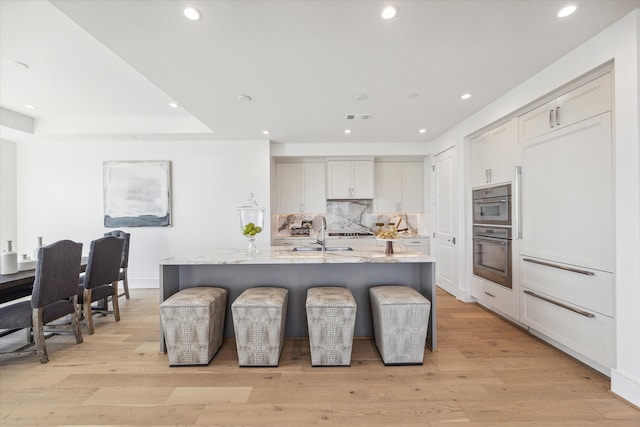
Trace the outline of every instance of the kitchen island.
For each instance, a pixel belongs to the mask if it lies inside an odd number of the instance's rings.
[[[283,287],[289,290],[285,333],[286,337],[302,337],[308,335],[305,309],[306,293],[309,288],[317,286],[340,286],[350,289],[357,303],[355,337],[373,336],[373,329],[368,288],[379,285],[405,285],[416,289],[432,303],[426,343],[434,351],[436,344],[435,257],[404,249],[390,255],[385,255],[384,246],[357,247],[353,251],[301,252],[292,251],[292,247],[273,247],[260,250],[252,254],[240,249],[206,249],[190,255],[169,258],[160,261],[160,303],[182,289],[197,286],[216,286],[228,289],[228,297],[224,336],[233,337],[233,326],[230,305],[245,289],[260,286],[274,286]],[[160,350],[165,351],[164,335],[160,327]]]

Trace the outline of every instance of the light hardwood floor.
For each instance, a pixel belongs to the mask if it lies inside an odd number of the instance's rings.
[[[474,304],[465,304],[438,290],[438,351],[425,351],[424,365],[387,367],[381,363],[372,339],[355,339],[351,367],[311,368],[307,340],[287,338],[279,368],[238,368],[234,340],[227,340],[209,366],[169,368],[167,356],[159,352],[158,337],[159,322],[158,290],[131,289],[131,300],[121,299],[121,321],[116,323],[111,316],[96,319],[96,334],[84,336],[84,343],[76,345],[73,336],[56,336],[47,340],[50,362],[42,365],[36,355],[0,361],[0,426],[136,425],[225,426],[452,426],[640,426],[640,411],[611,394],[608,379]]]

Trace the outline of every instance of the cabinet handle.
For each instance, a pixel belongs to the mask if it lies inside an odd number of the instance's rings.
[[[560,126],[560,107],[558,106],[555,111],[556,121],[556,125]]]
[[[595,274],[593,272],[569,267],[551,263],[541,261],[528,258],[523,258],[523,261],[541,265],[549,267],[563,270],[580,274],[592,276]]]
[[[515,232],[515,239],[521,239],[522,237],[521,211],[521,190],[522,166],[515,166],[514,183],[514,192],[513,215],[513,225]]]
[[[537,294],[529,290],[525,290],[524,293],[547,302],[568,310],[576,313],[588,318],[594,318],[595,315],[589,312],[578,309],[557,301],[551,299]]]
[[[554,126],[554,117],[553,119],[554,110],[552,109],[550,110],[549,111],[549,125],[552,129]]]
[[[495,298],[495,295],[494,295],[490,293],[485,291],[484,294],[485,294],[490,297]]]

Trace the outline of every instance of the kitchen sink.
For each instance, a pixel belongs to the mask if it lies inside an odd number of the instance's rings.
[[[320,252],[322,251],[322,247],[318,246],[319,247],[312,246],[314,247],[308,247],[304,246],[306,247],[294,247],[291,251],[298,252]],[[325,251],[351,251],[354,250],[350,247],[325,247]]]

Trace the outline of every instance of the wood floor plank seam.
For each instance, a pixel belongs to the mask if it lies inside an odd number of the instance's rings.
[[[568,426],[640,426],[640,411],[611,393],[609,379],[516,326],[475,304],[463,303],[440,289],[437,294],[439,348],[436,352],[426,351],[422,366],[383,366],[372,338],[355,338],[351,367],[311,367],[308,339],[286,338],[279,366],[272,368],[239,368],[234,339],[225,339],[221,348],[208,366],[170,368],[166,354],[158,352],[159,314],[158,289],[131,289],[131,299],[121,302],[121,322],[96,317],[95,322],[96,333],[77,345],[71,336],[55,336],[47,340],[50,362],[42,365],[36,355],[0,361],[0,426],[123,426],[351,426],[507,426],[511,427]],[[6,337],[0,340],[0,349],[16,344]],[[25,334],[14,334],[13,341],[19,341]]]

